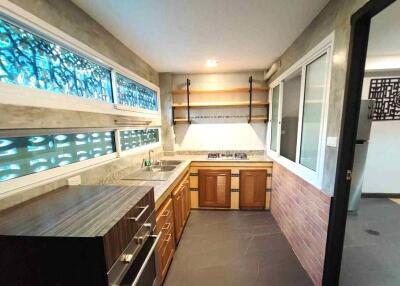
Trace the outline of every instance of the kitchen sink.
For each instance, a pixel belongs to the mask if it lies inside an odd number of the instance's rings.
[[[182,161],[176,160],[161,160],[159,161],[155,163],[154,163],[153,167],[156,166],[160,165],[163,166],[176,166],[183,162]]]
[[[149,170],[147,171],[158,172],[167,172],[172,171],[177,167],[175,166],[169,165],[165,165],[159,164],[161,165],[153,165],[152,168],[146,170]]]
[[[127,175],[127,176],[121,179],[128,180],[135,180],[156,181],[167,181],[170,176],[170,172],[174,171],[176,168],[176,166],[170,165],[163,165],[161,160],[160,164],[153,165],[151,168],[142,168]],[[172,161],[175,162],[179,162],[180,164],[180,161]]]

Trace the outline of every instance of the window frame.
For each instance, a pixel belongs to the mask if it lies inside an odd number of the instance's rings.
[[[159,129],[159,142],[124,151],[121,150],[121,143],[119,133],[119,131],[142,129],[146,129],[147,127],[142,127],[128,126],[121,128],[89,128],[69,129],[65,128],[18,130],[12,130],[0,131],[0,137],[18,137],[59,133],[71,133],[105,131],[110,131],[114,132],[115,151],[113,153],[94,158],[89,159],[50,169],[44,171],[23,176],[0,182],[0,199],[16,193],[54,182],[61,179],[65,179],[72,176],[77,175],[87,170],[106,164],[113,162],[121,158],[141,153],[145,151],[162,147],[162,131],[160,127],[148,127],[150,128]]]
[[[140,115],[148,118],[152,118],[156,119],[161,117],[160,98],[160,88],[154,84],[108,58],[83,43],[51,25],[9,1],[0,3],[0,16],[6,20],[27,29],[30,32],[44,38],[94,62],[111,70],[111,80],[113,96],[113,103],[108,103],[86,98],[59,93],[6,83],[0,82],[0,89],[2,90],[0,98],[0,103],[21,106],[28,106],[46,108],[61,109],[75,111],[92,112],[96,113],[127,116],[135,116]],[[158,110],[156,111],[116,104],[116,82],[112,75],[116,72],[155,91],[157,95]]]
[[[119,157],[124,157],[144,152],[145,151],[160,147],[162,146],[162,135],[161,133],[162,131],[160,127],[128,127],[124,128],[119,128],[116,133],[116,137],[117,151],[119,155]],[[153,143],[135,148],[134,149],[122,150],[121,145],[121,141],[119,132],[122,131],[130,130],[149,129],[158,129],[159,133],[159,142]]]
[[[328,114],[329,108],[330,86],[332,69],[334,38],[334,32],[327,37],[312,49],[298,61],[285,71],[269,85],[270,90],[269,95],[269,102],[272,102],[272,98],[273,88],[279,85],[279,104],[278,121],[277,144],[277,152],[271,150],[271,124],[268,124],[267,155],[297,175],[301,177],[311,184],[320,189],[322,188],[323,171],[325,155],[327,132]],[[307,66],[325,54],[327,57],[327,64],[325,88],[322,107],[321,116],[320,133],[316,172],[305,166],[300,164],[300,154],[302,139],[302,135],[304,108],[306,72]],[[285,79],[301,68],[301,83],[300,94],[298,127],[296,151],[296,161],[294,162],[280,155],[282,109],[283,84]],[[270,104],[269,109],[270,114],[272,114],[272,104]]]
[[[78,174],[84,171],[98,166],[103,165],[118,159],[118,152],[114,151],[113,153],[81,161],[58,167],[53,168],[36,173],[29,174],[24,176],[14,178],[6,181],[0,182],[0,199],[13,194],[19,192],[36,187]],[[103,132],[110,131],[114,132],[114,136],[115,148],[117,148],[116,133],[116,129],[112,128],[97,128],[67,129],[61,128],[59,129],[53,129],[49,130],[45,129],[15,130],[1,132],[1,138],[6,137],[19,137],[50,134],[61,133],[69,133]]]

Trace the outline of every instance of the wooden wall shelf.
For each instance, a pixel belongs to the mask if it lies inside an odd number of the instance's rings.
[[[186,90],[176,90],[172,91],[172,95],[186,95],[186,102],[182,103],[172,103],[172,124],[174,125],[177,123],[186,123],[191,124],[190,109],[193,108],[225,108],[234,107],[241,108],[245,107],[249,109],[248,123],[260,121],[267,123],[268,119],[269,104],[268,101],[257,101],[253,100],[253,94],[256,93],[263,92],[267,93],[267,88],[259,87],[253,87],[253,79],[251,75],[249,78],[249,88],[242,88],[244,87],[227,89],[205,90],[190,90],[190,79],[186,79]],[[249,93],[249,101],[236,101],[214,102],[190,102],[190,94],[231,94],[233,93]],[[266,107],[266,116],[256,116],[252,114],[252,109],[255,107]],[[175,117],[175,109],[187,109],[187,117]]]
[[[248,107],[250,106],[250,102],[202,102],[200,103],[190,103],[189,106],[190,108],[194,108],[198,107],[199,108],[220,107]],[[269,102],[256,101],[251,103],[252,106],[267,106]],[[173,104],[174,109],[175,108],[185,108],[189,107],[187,103],[183,103],[179,104]]]
[[[223,94],[242,93],[248,93],[250,88],[246,87],[244,88],[237,88],[225,89],[205,90],[190,90],[191,95],[192,94]],[[258,93],[267,92],[267,88],[263,88],[257,87],[252,89],[253,94],[254,92]],[[172,93],[174,95],[182,95],[187,93],[187,91],[185,90],[173,90]]]

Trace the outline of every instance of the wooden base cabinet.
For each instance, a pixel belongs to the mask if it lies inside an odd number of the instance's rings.
[[[191,205],[190,193],[189,188],[189,176],[186,176],[181,185],[176,188],[172,194],[174,212],[175,234],[176,244],[178,244],[188,217],[190,213]]]
[[[176,243],[178,243],[182,234],[184,226],[184,212],[185,204],[184,199],[185,201],[184,193],[181,187],[179,187],[173,192],[172,196],[173,200],[174,219],[175,229],[175,233]]]
[[[220,170],[206,169],[202,169],[198,171],[199,189],[199,207],[222,208],[230,208],[231,200],[231,170]]]
[[[266,194],[266,190],[267,170],[259,170],[240,170],[240,182],[239,201],[239,205],[240,209],[265,209]]]
[[[158,268],[157,266],[158,285],[162,285],[174,255],[176,246],[180,239],[185,225],[191,209],[190,203],[189,180],[189,175],[187,174],[174,188],[170,194],[161,205],[157,211],[156,216],[156,233],[162,232],[162,236],[156,248]]]
[[[160,284],[162,283],[167,273],[168,269],[173,257],[175,250],[175,243],[174,224],[173,203],[171,198],[168,198],[161,208],[157,211],[156,220],[156,232],[162,234],[161,238],[157,246],[157,256],[158,265],[157,269],[158,273],[158,279]]]

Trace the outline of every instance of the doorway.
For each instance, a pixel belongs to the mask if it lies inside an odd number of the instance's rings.
[[[369,2],[352,16],[351,23],[352,24],[348,66],[347,70],[345,94],[341,127],[340,141],[334,191],[334,196],[331,206],[324,272],[323,285],[352,285],[350,284],[339,284],[339,280],[342,262],[342,255],[345,238],[346,224],[348,220],[348,210],[351,187],[358,175],[356,168],[357,159],[366,162],[365,159],[355,157],[357,145],[357,136],[359,117],[363,110],[361,103],[365,70],[371,23],[372,18],[387,9],[395,2],[398,4],[395,0],[374,0]],[[394,285],[392,284],[378,284],[381,285]]]

